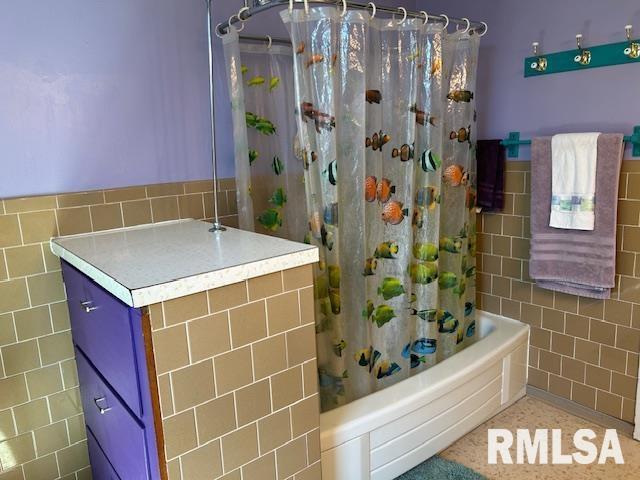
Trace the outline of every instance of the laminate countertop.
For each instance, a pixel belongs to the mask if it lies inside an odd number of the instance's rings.
[[[75,267],[129,306],[140,307],[220,287],[255,277],[312,263],[318,262],[318,249],[314,246],[227,227],[225,232],[208,232],[212,224],[196,220],[182,220],[92,233],[53,238],[50,243],[52,252]]]

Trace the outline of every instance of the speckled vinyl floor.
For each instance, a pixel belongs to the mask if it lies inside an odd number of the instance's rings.
[[[514,445],[516,428],[526,428],[531,430],[537,428],[559,428],[563,430],[563,446],[562,453],[570,453],[574,451],[572,437],[578,428],[590,428],[598,435],[594,441],[599,452],[605,429],[586,420],[582,419],[534,398],[525,397],[518,402],[474,430],[439,455],[444,458],[458,462],[492,479],[508,480],[549,479],[557,480],[600,479],[615,480],[640,479],[640,443],[619,432],[618,434],[625,462],[625,465],[616,465],[611,458],[604,464],[581,465],[574,463],[570,465],[502,465],[489,465],[487,461],[487,429],[492,428],[500,428],[509,429],[514,435]],[[510,451],[515,463],[515,447]],[[551,453],[549,447],[549,461],[551,461]],[[551,443],[551,435],[549,431],[549,443]]]

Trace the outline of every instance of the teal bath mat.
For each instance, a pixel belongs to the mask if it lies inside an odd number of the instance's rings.
[[[438,456],[434,456],[399,477],[395,480],[488,480],[484,476],[458,463],[441,458]]]

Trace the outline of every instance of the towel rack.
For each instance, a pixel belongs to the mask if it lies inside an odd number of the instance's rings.
[[[501,141],[501,145],[505,146],[507,151],[507,156],[510,158],[517,158],[519,155],[519,149],[520,145],[531,145],[531,139],[520,139],[520,132],[510,132],[508,138]],[[634,127],[632,134],[623,137],[624,142],[633,144],[633,148],[632,152],[633,156],[640,156],[640,125]]]

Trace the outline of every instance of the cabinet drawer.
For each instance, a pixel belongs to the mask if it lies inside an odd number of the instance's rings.
[[[87,432],[87,441],[93,480],[121,480],[114,470],[98,444],[95,438],[91,432]]]
[[[147,444],[145,437],[145,429],[134,416],[130,413],[117,396],[103,380],[89,362],[82,352],[76,349],[76,357],[80,389],[86,424],[89,430],[94,436],[109,461],[121,479],[150,479]]]
[[[63,273],[67,294],[74,343],[87,357],[105,379],[138,417],[142,417],[142,408],[138,366],[136,360],[134,335],[132,329],[141,324],[139,309],[130,308],[87,277],[68,264],[63,263]]]

